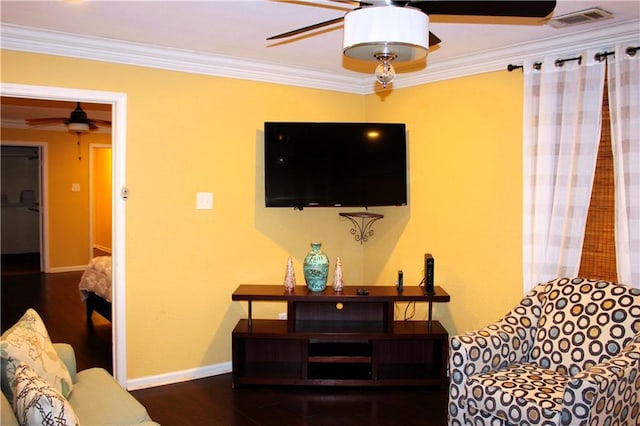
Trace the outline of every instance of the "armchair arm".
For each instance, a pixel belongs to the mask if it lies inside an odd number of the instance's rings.
[[[546,295],[545,290],[546,284],[541,284],[532,289],[516,307],[500,320],[482,329],[461,335],[451,337],[449,355],[450,384],[449,393],[449,409],[450,421],[457,418],[464,425],[464,420],[460,418],[466,399],[466,388],[465,384],[469,376],[502,368],[515,363],[528,360],[533,344],[541,311],[542,300]]]
[[[545,295],[544,291],[546,284],[542,284],[531,290],[519,304],[500,320],[482,329],[451,337],[450,342],[450,368],[462,368],[465,376],[502,368],[517,362],[522,362],[527,360],[532,347],[537,329],[537,323],[541,313],[542,299]]]
[[[640,332],[617,355],[575,375],[568,383],[564,393],[561,419],[562,425],[593,424],[640,424],[640,395],[637,385],[640,381]]]
[[[77,370],[75,354],[73,347],[69,344],[65,343],[53,343],[54,348],[59,357],[63,362],[67,368],[70,374],[73,383],[77,382],[76,374]]]

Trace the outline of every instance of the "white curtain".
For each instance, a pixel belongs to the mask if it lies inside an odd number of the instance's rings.
[[[608,57],[608,79],[611,125],[611,137],[614,162],[616,219],[615,226],[617,269],[618,281],[640,288],[640,50],[633,56],[627,55],[625,51],[626,46],[616,46],[615,55]]]
[[[598,51],[586,51],[581,54],[581,64],[578,60],[564,62],[562,66],[556,65],[556,57],[546,57],[537,71],[532,60],[524,61],[525,76],[523,173],[523,283],[525,293],[537,284],[561,276],[574,276],[578,273],[584,236],[584,232],[595,170],[601,127],[601,115],[605,70],[605,64],[595,61],[594,54]]]

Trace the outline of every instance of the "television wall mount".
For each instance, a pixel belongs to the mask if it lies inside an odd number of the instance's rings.
[[[374,231],[372,228],[373,223],[385,216],[382,214],[363,212],[345,212],[339,214],[340,217],[348,219],[353,224],[350,232],[354,237],[354,239],[362,244],[368,241],[368,239],[374,235]]]

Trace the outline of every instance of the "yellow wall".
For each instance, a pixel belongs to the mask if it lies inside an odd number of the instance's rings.
[[[378,235],[366,246],[367,280],[381,282],[403,268],[406,286],[422,280],[424,253],[431,253],[435,260],[435,282],[449,292],[452,299],[450,305],[436,305],[434,313],[451,333],[470,330],[497,319],[517,303],[522,295],[522,181],[521,177],[522,137],[522,74],[504,71],[440,82],[394,91],[383,100],[376,94],[367,97],[368,120],[406,121],[409,138],[410,214],[392,222],[387,216],[379,229],[397,228],[397,232],[383,236]]]
[[[90,258],[89,233],[89,143],[111,144],[111,135],[93,133],[82,135],[79,152],[76,135],[65,132],[24,129],[3,128],[1,133],[3,144],[7,141],[25,141],[46,143],[48,156],[48,185],[49,245],[48,249],[50,268],[64,270],[79,268],[87,264]],[[80,184],[80,192],[71,192],[73,183]],[[6,65],[2,63],[3,73]]]
[[[346,284],[394,282],[397,269],[404,269],[407,284],[419,281],[423,254],[430,250],[436,258],[436,281],[452,293],[452,303],[435,311],[452,333],[479,326],[498,317],[518,301],[521,294],[520,262],[520,142],[521,78],[515,74],[497,73],[399,90],[384,98],[189,74],[122,65],[2,51],[2,81],[127,93],[127,120],[126,173],[130,196],[126,204],[127,363],[130,379],[226,362],[231,359],[231,331],[238,319],[246,315],[246,305],[230,302],[231,294],[239,283],[282,283],[288,255],[293,257],[299,284],[303,282],[301,263],[312,241],[320,241],[333,262],[340,255]],[[264,208],[262,133],[263,121],[354,121],[371,120],[406,122],[409,130],[410,178],[410,207],[375,209],[386,216],[375,225],[375,236],[362,246],[351,238],[348,223],[338,219],[339,209],[268,209]],[[195,210],[195,192],[214,192],[213,211]],[[255,304],[255,317],[274,317],[285,306]]]
[[[112,246],[112,150],[109,148],[96,148],[92,150],[92,174],[91,178],[92,208],[92,222],[93,242],[94,246],[104,251],[111,252]]]

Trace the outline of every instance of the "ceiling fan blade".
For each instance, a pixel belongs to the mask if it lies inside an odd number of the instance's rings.
[[[77,102],[76,107],[71,113],[68,118],[57,117],[25,119],[25,124],[32,126],[38,126],[60,124],[67,126],[81,124],[87,124],[90,130],[97,130],[101,126],[106,126],[111,127],[112,124],[109,120],[93,119],[88,118],[86,113],[82,108],[80,102]]]
[[[39,125],[56,124],[63,124],[66,120],[66,118],[34,118],[32,119],[25,119],[26,124],[35,126]]]
[[[267,40],[271,40],[285,38],[300,34],[334,24],[342,22],[344,20],[344,16],[339,18],[337,18],[301,28],[287,32],[273,36],[267,38]]]
[[[523,17],[543,18],[552,13],[556,5],[556,1],[523,1],[519,0],[511,1],[467,1],[445,0],[416,0],[407,2],[400,2],[419,9],[428,15],[456,15],[479,16]]]
[[[362,7],[363,6],[369,6],[373,5],[373,3],[363,2],[364,1],[350,0],[331,0],[329,1],[340,3],[349,4]]]
[[[429,32],[429,38],[428,43],[429,47],[434,46],[440,43],[441,43],[442,40],[437,36],[431,32]]]
[[[110,126],[112,125],[111,121],[98,119],[90,119],[92,118],[88,119],[89,124],[94,124],[98,126],[100,125],[105,126]]]

